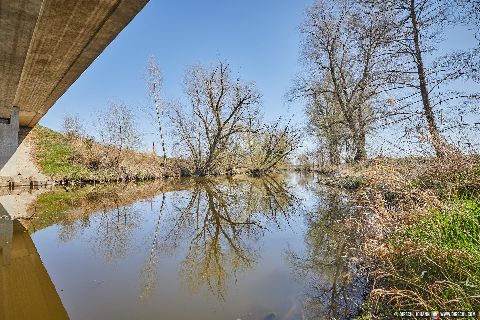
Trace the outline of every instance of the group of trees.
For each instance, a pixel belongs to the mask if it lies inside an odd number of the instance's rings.
[[[233,78],[231,69],[227,64],[221,63],[208,67],[197,65],[188,69],[185,75],[184,85],[187,103],[169,103],[159,95],[161,80],[161,74],[155,60],[151,58],[148,68],[149,72],[148,85],[156,107],[157,119],[162,146],[166,144],[162,134],[163,127],[170,127],[175,141],[175,150],[177,157],[186,160],[188,172],[197,175],[230,174],[238,172],[245,172],[256,175],[272,171],[285,162],[286,158],[299,146],[300,134],[288,124],[281,124],[279,119],[274,125],[263,123],[260,110],[261,102],[261,94],[253,83],[244,81],[238,78]]]
[[[461,51],[446,52],[439,50],[447,28],[459,23],[470,26],[478,23],[478,2],[473,0],[400,0],[392,1],[370,0],[318,0],[307,10],[306,19],[301,29],[303,37],[302,50],[306,71],[295,87],[294,96],[306,98],[310,130],[321,142],[331,164],[339,164],[342,159],[359,161],[366,158],[366,136],[377,128],[394,123],[403,123],[406,132],[413,132],[431,146],[437,156],[443,157],[460,150],[449,141],[448,129],[457,128],[461,118],[472,111],[471,102],[479,99],[478,92],[452,90],[454,81],[478,81],[478,48]],[[450,122],[442,128],[439,124],[439,116],[444,124],[449,116]]]
[[[302,98],[306,100],[309,132],[319,141],[321,158],[334,165],[367,159],[367,137],[379,129],[399,124],[406,135],[427,143],[438,157],[444,157],[462,150],[462,146],[452,143],[453,132],[469,125],[464,120],[475,111],[474,103],[480,99],[480,94],[471,89],[461,90],[457,82],[470,83],[479,82],[480,53],[479,14],[479,5],[477,0],[316,0],[306,12],[306,18],[301,28],[302,38],[301,48],[305,71],[292,90],[292,99]],[[163,167],[167,168],[167,144],[174,158],[183,160],[182,169],[197,175],[226,174],[240,172],[259,174],[275,170],[300,146],[300,132],[280,119],[272,124],[265,124],[261,114],[261,94],[254,84],[235,77],[228,65],[221,62],[210,66],[197,65],[187,69],[184,82],[185,98],[174,103],[163,96],[163,77],[159,66],[153,57],[148,62],[147,87],[154,106],[151,110],[158,130],[163,159]],[[98,134],[101,142],[118,148],[117,161],[124,149],[136,148],[140,140],[131,109],[121,104],[114,104],[99,116]],[[471,27],[478,45],[470,49],[447,51],[441,48],[446,28],[460,24]],[[66,133],[79,132],[78,119],[66,119]]]
[[[73,162],[77,164],[84,164],[88,169],[99,170],[106,170],[110,171],[119,178],[124,175],[127,175],[127,171],[135,171],[134,167],[126,168],[126,162],[136,162],[131,157],[141,144],[141,135],[135,117],[133,109],[122,103],[112,103],[105,108],[98,111],[95,119],[93,132],[88,133],[78,115],[68,115],[63,118],[63,131],[65,135],[72,147],[74,156]]]
[[[271,125],[263,121],[260,110],[261,104],[261,95],[253,83],[234,78],[229,66],[221,62],[217,65],[206,67],[199,65],[189,68],[185,75],[184,85],[186,96],[183,103],[170,101],[163,96],[163,77],[157,61],[152,56],[147,65],[147,88],[152,101],[152,107],[143,111],[142,116],[147,117],[149,112],[156,125],[160,142],[162,160],[159,169],[167,175],[180,170],[185,175],[208,175],[246,173],[253,175],[260,175],[277,170],[300,145],[300,132],[280,119]],[[103,147],[94,149],[102,151],[102,155],[96,154],[94,160],[85,162],[97,166],[102,164],[120,173],[125,159],[141,145],[141,134],[133,109],[122,103],[111,103],[108,107],[98,112],[95,122],[94,134]],[[95,139],[87,134],[78,116],[65,116],[63,132],[80,149],[85,150],[85,144],[91,145]],[[172,159],[167,162],[167,144],[172,148]],[[99,155],[103,160],[98,161]]]

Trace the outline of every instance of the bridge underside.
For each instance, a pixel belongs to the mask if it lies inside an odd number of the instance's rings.
[[[144,6],[149,0],[18,0],[14,1],[0,0],[0,157],[0,177],[2,169],[24,136],[43,116],[56,101]]]

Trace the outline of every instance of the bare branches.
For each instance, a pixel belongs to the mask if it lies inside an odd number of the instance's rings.
[[[97,127],[100,139],[102,143],[116,147],[120,150],[124,148],[129,149],[136,149],[140,144],[140,136],[133,112],[128,106],[122,103],[113,103],[107,108],[99,112],[99,122]]]
[[[231,171],[227,162],[232,158],[230,154],[240,134],[246,132],[251,121],[259,117],[260,94],[252,83],[243,82],[239,79],[232,80],[230,66],[221,62],[216,66],[208,69],[200,65],[194,66],[187,71],[184,82],[185,90],[190,102],[190,110],[186,112],[178,105],[171,118],[182,143],[186,148],[187,156],[192,160],[195,174],[205,175]]]
[[[358,3],[349,1],[328,1],[318,0],[307,12],[306,20],[302,28],[304,37],[302,45],[304,59],[308,70],[310,74],[303,83],[303,94],[310,102],[310,120],[317,121],[314,126],[327,128],[331,132],[322,131],[329,137],[331,145],[330,149],[332,162],[338,162],[338,148],[340,131],[345,130],[324,125],[330,122],[341,124],[347,130],[355,148],[355,160],[362,160],[366,158],[365,142],[366,136],[373,123],[375,110],[375,98],[398,77],[393,74],[385,75],[382,71],[389,68],[391,64],[387,53],[390,49],[391,30],[384,13],[373,14],[363,9]],[[325,118],[326,114],[336,117],[336,120]],[[322,113],[318,117],[314,115],[315,110]],[[333,133],[334,128],[338,133]]]
[[[342,131],[340,127],[346,128],[356,150],[356,160],[365,158],[365,136],[378,126],[383,127],[388,123],[396,123],[416,129],[405,131],[413,132],[431,145],[438,156],[446,156],[459,150],[451,144],[452,136],[444,134],[443,122],[438,119],[440,114],[450,114],[450,118],[457,117],[471,107],[478,94],[471,89],[463,90],[464,85],[455,81],[479,81],[480,51],[474,48],[449,54],[439,52],[447,26],[461,23],[471,26],[479,25],[478,13],[470,9],[478,7],[477,1],[461,0],[409,0],[393,1],[375,0],[335,1],[316,0],[307,12],[306,20],[302,28],[303,37],[302,48],[307,76],[297,84],[294,96],[306,98],[310,123],[317,128],[316,135],[322,137],[322,142],[329,141],[333,144],[328,148],[332,159],[336,161],[333,137],[339,136],[332,131],[337,126],[337,133]],[[425,128],[427,134],[420,134]],[[458,6],[463,4],[463,9]]]
[[[447,136],[440,134],[443,130],[437,119],[440,112],[457,113],[462,102],[457,99],[445,99],[445,92],[456,86],[454,81],[461,80],[475,79],[478,68],[476,49],[459,52],[447,52],[440,53],[440,44],[444,39],[446,30],[450,26],[462,23],[475,21],[475,14],[470,14],[470,9],[475,6],[476,1],[462,0],[406,0],[401,2],[397,1],[359,0],[371,10],[377,12],[382,11],[391,12],[390,21],[391,25],[395,26],[392,41],[392,50],[389,54],[391,60],[397,63],[396,69],[405,76],[400,85],[411,84],[398,89],[391,92],[401,97],[397,101],[409,104],[413,111],[421,110],[424,124],[428,132],[427,140],[433,147],[437,156],[445,156],[458,151],[451,143],[447,141]],[[411,99],[405,97],[417,95],[422,99],[416,103],[411,103]],[[470,95],[457,91],[453,96],[465,98]],[[445,103],[450,100],[451,104]]]
[[[84,137],[85,135],[85,130],[81,121],[78,115],[79,114],[75,115],[66,115],[63,119],[63,133],[69,138],[77,138]]]
[[[123,149],[132,150],[140,146],[141,140],[140,136],[133,112],[127,105],[120,103],[113,103],[107,108],[99,112],[97,129],[100,140],[105,145],[113,147],[113,154],[104,155],[109,158],[114,157],[115,159],[113,162],[117,171],[121,169],[119,166],[124,155]]]
[[[300,147],[301,136],[300,132],[289,123],[285,125],[281,125],[281,119],[278,119],[274,124],[270,125],[266,124],[259,130],[246,137],[248,141],[248,148],[246,155],[249,165],[248,171],[253,175],[261,175],[270,172],[275,168],[285,163],[286,159],[296,150]]]

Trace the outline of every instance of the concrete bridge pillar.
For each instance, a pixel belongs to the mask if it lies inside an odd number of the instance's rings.
[[[22,152],[25,153],[21,146],[23,141],[31,130],[32,128],[19,125],[19,108],[13,107],[9,118],[0,118],[0,177],[13,177],[19,175],[25,175],[25,169],[19,168],[17,165],[18,159],[22,157]],[[27,172],[28,175],[31,172]]]
[[[149,0],[99,0],[77,1],[42,0],[26,0],[6,1],[0,0],[0,174],[0,187],[6,178],[28,179],[37,175],[30,167],[27,143],[22,143],[23,139],[57,100],[75,81],[146,4]]]
[[[12,242],[13,232],[13,222],[11,218],[6,210],[0,202],[0,266],[4,266],[9,264],[11,255]]]
[[[0,118],[0,171],[1,175],[10,176],[16,175],[15,174],[16,167],[12,158],[19,145],[19,109],[13,106],[10,118]]]

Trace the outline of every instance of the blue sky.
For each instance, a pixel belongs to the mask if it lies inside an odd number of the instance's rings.
[[[239,1],[201,0],[181,0],[169,1],[151,0],[146,6],[56,103],[39,123],[55,130],[61,130],[61,120],[67,114],[77,114],[90,127],[97,110],[108,105],[110,101],[123,102],[135,108],[150,104],[144,80],[147,60],[150,55],[155,55],[161,67],[165,80],[164,94],[168,97],[175,98],[183,96],[182,82],[185,70],[188,66],[199,63],[206,64],[215,63],[220,60],[227,61],[243,80],[254,81],[263,95],[263,107],[265,118],[272,120],[281,115],[289,117],[295,112],[297,118],[303,113],[295,108],[287,108],[284,101],[284,96],[299,69],[298,57],[299,53],[299,26],[303,19],[305,9],[313,0],[245,0]],[[154,132],[148,123],[143,127],[144,133]],[[153,138],[146,135],[145,142]]]
[[[176,99],[184,96],[182,82],[186,68],[195,64],[212,64],[221,60],[229,63],[234,71],[244,80],[254,81],[263,95],[263,112],[267,120],[273,120],[278,117],[293,118],[296,123],[303,122],[303,106],[299,102],[288,107],[284,100],[285,93],[291,86],[293,80],[301,68],[299,61],[299,27],[304,18],[304,11],[314,0],[244,0],[240,1],[226,0],[151,0],[145,7],[92,64],[47,113],[40,123],[55,130],[61,130],[62,118],[68,114],[78,114],[87,128],[90,135],[94,135],[93,124],[97,110],[104,108],[111,102],[123,102],[137,109],[151,105],[145,86],[146,65],[149,56],[155,55],[160,65],[165,79],[164,95],[168,98]],[[446,49],[470,47],[475,42],[470,32],[463,28],[456,28],[448,31],[446,40],[440,48]],[[138,121],[143,134],[146,148],[155,140],[155,130],[146,117],[139,114]],[[372,155],[384,144],[386,139],[398,144],[392,130],[388,130],[371,141],[369,151]],[[476,84],[469,85],[478,88]]]

